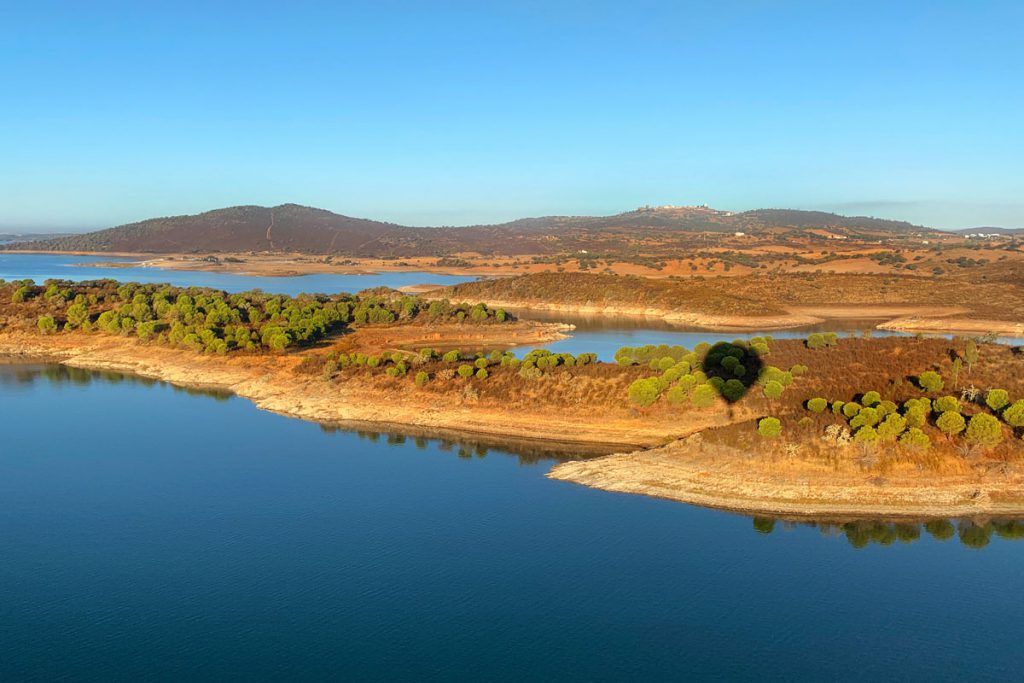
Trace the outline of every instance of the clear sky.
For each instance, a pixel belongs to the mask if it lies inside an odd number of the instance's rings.
[[[617,213],[643,204],[704,203],[723,209],[790,207],[894,217],[939,227],[1024,226],[1024,2],[709,0],[705,2],[387,2],[91,2],[5,2],[0,27],[0,229],[99,228],[158,215],[190,213],[236,204],[304,203],[352,215],[423,225],[491,222],[529,215]]]

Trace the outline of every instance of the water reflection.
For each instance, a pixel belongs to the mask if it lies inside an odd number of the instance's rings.
[[[962,545],[975,549],[985,548],[996,538],[1007,541],[1024,539],[1024,520],[1004,518],[901,520],[868,519],[840,521],[823,521],[778,519],[765,516],[753,516],[752,523],[754,531],[760,534],[770,534],[799,527],[817,528],[825,537],[844,538],[854,549],[862,549],[870,545],[889,546],[914,543],[927,536],[942,543],[956,538]]]
[[[385,443],[389,446],[400,447],[410,444],[420,450],[427,450],[435,443],[441,451],[449,452],[463,459],[482,459],[491,454],[516,457],[521,465],[531,465],[543,462],[559,462],[609,454],[622,449],[614,445],[564,444],[524,439],[473,437],[452,431],[436,430],[419,430],[404,426],[382,430],[378,424],[370,428],[367,423],[318,423],[324,433],[350,432],[371,443]],[[126,384],[149,387],[167,387],[176,392],[226,401],[234,396],[231,392],[209,388],[195,388],[181,387],[158,380],[110,371],[91,370],[50,363],[19,363],[6,365],[0,364],[0,388],[10,390],[29,389],[35,382],[82,387],[95,383]]]
[[[98,382],[110,384],[126,384],[150,387],[165,386],[174,391],[189,395],[209,397],[219,401],[228,400],[234,396],[230,391],[199,387],[184,387],[149,378],[112,371],[85,369],[50,363],[17,363],[8,365],[0,364],[0,386],[7,390],[27,389],[35,382],[44,381],[52,385],[72,385],[82,387]]]
[[[521,465],[562,462],[602,456],[621,450],[621,446],[593,444],[554,443],[536,440],[474,436],[442,430],[424,430],[406,426],[396,427],[392,430],[368,429],[364,423],[320,423],[320,429],[326,433],[353,433],[363,440],[397,447],[411,445],[418,450],[431,450],[435,447],[441,451],[453,454],[463,460],[483,459],[491,455],[516,458]]]

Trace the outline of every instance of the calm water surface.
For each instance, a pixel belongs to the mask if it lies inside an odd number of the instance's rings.
[[[1020,583],[1024,544],[967,524],[961,531],[972,544],[868,526],[822,529],[772,523],[670,502],[597,491],[543,478],[553,460],[534,451],[518,455],[496,448],[337,431],[263,412],[241,399],[192,393],[134,379],[44,367],[0,367],[0,679],[397,680],[676,680],[685,679],[1005,680],[1018,678],[1023,665]]]
[[[476,280],[471,276],[457,276],[418,272],[386,272],[362,275],[319,274],[285,277],[255,276],[232,273],[174,270],[140,266],[116,268],[80,265],[101,262],[134,262],[139,259],[111,257],[103,255],[77,256],[41,254],[9,254],[0,252],[0,279],[8,280],[30,278],[40,284],[47,279],[88,280],[105,278],[146,283],[167,283],[183,287],[209,287],[231,292],[261,289],[267,292],[294,296],[301,293],[353,293],[369,288],[383,286],[395,288],[426,283],[447,285]]]

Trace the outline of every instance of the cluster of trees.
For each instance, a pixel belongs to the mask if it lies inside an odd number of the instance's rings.
[[[554,353],[545,349],[532,350],[521,359],[508,351],[496,350],[489,352],[464,353],[458,350],[450,350],[442,353],[430,348],[425,348],[416,353],[398,351],[372,355],[357,352],[353,353],[336,352],[328,355],[323,370],[324,377],[332,378],[346,368],[380,369],[390,377],[404,377],[413,370],[417,370],[413,376],[414,385],[422,387],[434,380],[450,380],[456,378],[486,380],[496,368],[509,368],[518,372],[519,376],[525,378],[538,378],[557,367],[576,367],[597,363],[597,354],[585,353],[576,355],[565,353]]]
[[[740,340],[712,345],[705,343],[698,344],[692,352],[680,347],[625,347],[616,353],[616,360],[621,365],[646,364],[650,369],[659,371],[660,375],[636,380],[629,386],[629,397],[632,403],[641,407],[651,406],[662,397],[671,404],[704,408],[713,405],[719,396],[732,403],[743,397],[754,384],[759,385],[765,398],[772,400],[778,399],[795,378],[807,370],[806,366],[796,365],[787,372],[773,366],[762,366],[761,357],[769,352],[768,345],[770,338],[758,337],[748,341]]]
[[[51,334],[63,329],[136,336],[142,340],[211,353],[266,350],[281,351],[289,347],[310,344],[351,324],[384,324],[421,318],[427,322],[501,323],[512,319],[504,311],[491,309],[484,304],[453,304],[444,300],[429,302],[418,297],[401,295],[389,290],[379,290],[356,296],[346,294],[283,296],[254,291],[232,294],[206,288],[181,288],[168,285],[135,284],[104,280],[76,283],[51,279],[41,288],[28,281],[13,282],[12,304],[40,303],[46,312],[36,322],[40,332]]]
[[[805,343],[807,348],[815,350],[830,347],[838,346],[838,335],[835,333],[812,333],[807,339]]]
[[[894,401],[883,399],[878,391],[867,391],[856,400],[845,402],[837,400],[830,403],[820,396],[806,401],[806,408],[813,413],[823,413],[831,405],[832,414],[846,420],[853,442],[870,446],[879,443],[897,443],[908,450],[925,451],[932,447],[932,439],[926,430],[932,426],[950,441],[961,439],[971,447],[992,448],[1003,442],[1006,436],[1003,422],[1012,429],[1024,428],[1024,399],[1011,402],[1007,391],[1001,389],[990,389],[980,400],[970,401],[951,395],[912,398],[899,405]],[[937,373],[923,373],[919,381],[924,390],[934,393],[941,391],[945,383]],[[969,406],[981,411],[965,411]]]

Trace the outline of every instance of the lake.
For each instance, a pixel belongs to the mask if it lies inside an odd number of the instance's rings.
[[[259,411],[242,398],[178,390],[162,383],[51,366],[0,366],[0,404],[4,430],[0,458],[0,680],[170,680],[677,680],[693,678],[739,680],[1003,680],[1019,678],[1024,662],[1019,584],[1024,544],[1010,539],[1014,528],[961,525],[960,536],[942,542],[918,527],[862,524],[820,529],[746,517],[664,501],[592,490],[543,477],[558,453],[512,452],[486,446],[338,430]]]
[[[449,285],[476,280],[476,277],[447,275],[422,272],[387,272],[368,274],[313,274],[286,277],[256,276],[225,272],[174,270],[140,266],[108,267],[83,265],[97,262],[132,263],[139,259],[111,257],[103,255],[78,256],[58,254],[13,254],[0,252],[0,279],[8,280],[30,278],[40,284],[47,279],[64,279],[76,281],[108,278],[127,282],[168,283],[182,287],[208,287],[233,292],[262,289],[266,292],[293,296],[303,293],[353,293],[369,288],[384,286],[395,288],[427,283],[442,285]]]

